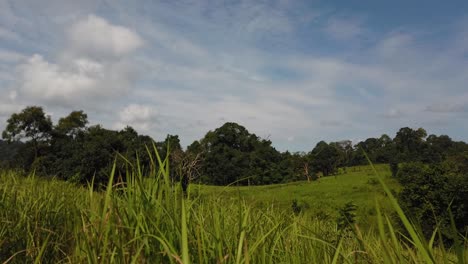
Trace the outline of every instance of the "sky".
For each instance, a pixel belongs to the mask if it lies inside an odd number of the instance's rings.
[[[270,139],[278,150],[310,151],[318,141],[361,140],[386,134],[393,137],[400,127],[424,128],[431,134],[446,134],[456,140],[468,141],[468,1],[403,1],[349,0],[345,1],[231,0],[78,0],[0,0],[0,130],[4,130],[8,117],[30,105],[41,105],[54,122],[76,109],[87,113],[91,124],[100,124],[109,129],[121,129],[128,125],[158,141],[163,140],[167,134],[178,134],[184,147],[227,122],[237,122],[261,138]]]

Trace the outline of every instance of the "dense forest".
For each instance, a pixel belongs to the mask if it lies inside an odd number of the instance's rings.
[[[123,181],[128,167],[138,163],[143,174],[152,170],[151,152],[155,150],[163,157],[169,155],[172,181],[181,181],[185,187],[190,182],[217,185],[261,185],[303,180],[311,181],[334,174],[351,166],[368,164],[368,162],[389,164],[393,175],[401,182],[400,202],[414,218],[427,227],[422,229],[429,230],[435,226],[449,226],[452,217],[459,230],[467,232],[468,222],[468,144],[454,141],[447,135],[428,135],[424,129],[401,128],[393,138],[384,134],[377,138],[369,138],[354,145],[348,140],[328,143],[320,140],[310,152],[280,152],[273,147],[270,140],[260,138],[237,123],[228,123],[207,133],[202,139],[194,142],[184,150],[177,135],[167,135],[164,141],[156,142],[149,136],[138,134],[131,126],[119,131],[106,129],[99,125],[88,126],[87,114],[82,111],[74,111],[54,125],[50,117],[45,114],[42,107],[29,106],[9,118],[0,143],[0,167],[8,169],[19,169],[27,173],[31,172],[46,177],[54,177],[78,183],[94,182],[98,186],[107,182],[112,165],[116,163],[118,179]]]

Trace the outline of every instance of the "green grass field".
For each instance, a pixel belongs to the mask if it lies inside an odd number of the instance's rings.
[[[382,179],[392,188],[397,186],[388,176],[388,169],[384,166],[378,166],[379,176],[369,168],[349,169],[347,173],[322,179],[312,183],[303,182],[268,186],[246,187],[221,187],[193,185],[187,199],[181,192],[179,186],[171,184],[165,160],[160,162],[162,168],[149,178],[143,178],[137,167],[131,171],[127,185],[109,185],[105,191],[101,192],[52,179],[46,180],[31,176],[23,177],[14,172],[0,172],[0,262],[5,263],[253,263],[450,263],[467,261],[467,239],[462,240],[460,247],[447,248],[436,243],[422,239],[400,210],[388,188],[384,190],[378,179]],[[335,219],[336,210],[348,201],[354,201],[358,208],[358,225],[352,226],[346,231],[338,230]],[[391,217],[397,213],[405,226],[407,236],[400,236]],[[294,215],[291,205],[293,199],[297,199],[304,207],[303,212]]]
[[[213,198],[214,197],[222,197],[232,199],[241,199],[247,201],[252,207],[261,208],[272,206],[284,210],[288,210],[292,212],[292,203],[295,198],[302,210],[301,212],[312,217],[318,217],[332,219],[338,217],[337,211],[341,208],[348,202],[353,202],[357,207],[357,223],[364,228],[374,225],[377,221],[375,206],[376,200],[382,207],[382,211],[391,212],[391,206],[389,201],[370,166],[349,167],[345,171],[341,170],[336,176],[323,177],[318,180],[309,182],[305,181],[282,184],[259,186],[234,186],[226,187],[199,185],[192,185],[192,189],[203,197]],[[396,180],[391,178],[391,174],[388,165],[377,165],[376,168],[380,176],[391,189],[398,190],[399,186]]]

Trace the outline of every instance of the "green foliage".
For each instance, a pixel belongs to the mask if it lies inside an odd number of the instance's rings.
[[[278,165],[281,159],[280,153],[270,145],[272,141],[261,139],[254,134],[250,134],[244,127],[234,123],[227,123],[220,127],[207,133],[204,138],[188,147],[188,152],[203,153],[202,168],[203,182],[216,185],[239,184],[245,185],[252,184],[267,184],[282,182],[282,176],[279,170]]]
[[[174,181],[182,181],[186,187],[190,181],[219,185],[261,185],[305,180],[310,181],[317,180],[322,176],[334,175],[346,171],[346,167],[367,164],[366,154],[373,163],[390,163],[395,176],[398,163],[417,161],[428,163],[436,163],[443,162],[458,154],[468,150],[468,143],[452,141],[450,137],[443,135],[439,136],[431,135],[427,137],[425,129],[400,128],[393,140],[385,134],[377,138],[369,138],[353,146],[352,142],[348,140],[327,143],[321,140],[309,153],[278,152],[272,145],[271,141],[252,134],[244,127],[236,123],[227,123],[213,131],[209,131],[204,138],[194,142],[184,151],[177,135],[167,135],[164,141],[156,142],[149,136],[139,135],[132,127],[127,127],[120,131],[106,129],[99,125],[88,127],[88,116],[82,111],[74,111],[59,120],[57,125],[53,126],[50,117],[46,117],[42,108],[37,106],[29,106],[9,118],[3,136],[10,144],[2,144],[0,151],[0,166],[18,168],[45,176],[55,176],[62,179],[84,183],[92,181],[99,185],[107,182],[112,163],[117,159],[116,164],[117,180],[125,180],[128,164],[140,163],[143,173],[149,173],[157,163],[152,164],[148,151],[153,145],[163,157],[170,148],[169,162],[174,169],[170,171],[170,178]]]
[[[281,175],[282,182],[286,182],[301,181],[305,180],[314,179],[315,181],[315,174],[312,168],[309,166],[307,156],[305,153],[297,152],[295,153],[291,153],[288,151],[281,153],[280,161],[278,165],[278,168]]]
[[[42,107],[34,106],[29,106],[22,110],[21,113],[16,113],[11,116],[7,121],[7,125],[5,129],[2,134],[3,138],[9,141],[16,141],[22,139],[30,139],[35,142],[46,139],[50,136],[49,132],[50,133],[52,129],[52,123],[49,115],[46,117]]]
[[[396,177],[398,173],[399,169],[399,164],[396,162],[392,161],[392,163],[391,161],[389,165],[390,167],[391,173],[393,177]]]
[[[451,218],[449,212],[453,213],[453,218],[455,225],[459,232],[464,233],[468,232],[468,174],[452,163],[459,164],[452,160],[445,163],[428,165],[420,163],[411,163],[403,164],[398,172],[397,177],[403,187],[399,196],[399,200],[401,205],[412,218],[419,225],[426,237],[430,237],[434,228],[438,227],[441,231],[445,239],[453,240],[454,238],[451,230],[450,223]],[[463,162],[460,166],[465,166]]]
[[[382,226],[382,235],[377,234],[372,227],[367,231],[357,231],[343,237],[333,221],[311,218],[306,214],[291,215],[290,209],[284,210],[267,204],[259,209],[244,199],[227,199],[222,197],[206,199],[190,193],[184,198],[178,185],[169,184],[168,157],[162,159],[156,154],[152,154],[151,160],[160,160],[159,170],[151,173],[154,177],[145,178],[138,169],[128,170],[128,181],[126,185],[114,185],[113,180],[116,166],[112,169],[105,192],[94,192],[92,188],[85,188],[55,180],[46,180],[33,177],[23,178],[11,172],[0,172],[0,201],[0,261],[11,263],[49,262],[56,263],[254,263],[453,263],[458,257],[451,249],[418,240],[413,238],[400,238],[392,228],[392,222]],[[464,256],[466,249],[459,247],[458,259]],[[352,215],[352,206],[347,206],[344,215]],[[389,220],[386,214],[378,210],[383,219]],[[467,243],[467,238],[461,237],[461,243]]]
[[[59,119],[58,125],[53,126],[50,118],[45,116],[41,107],[26,107],[21,113],[12,115],[4,132],[3,136],[11,142],[8,146],[2,141],[2,148],[0,152],[0,159],[2,166],[18,167],[28,171],[34,170],[36,174],[46,176],[55,176],[61,179],[83,183],[92,182],[97,185],[107,183],[112,163],[117,159],[116,170],[119,180],[125,179],[126,168],[129,162],[140,164],[145,172],[150,172],[150,160],[146,146],[152,146],[154,141],[150,137],[139,135],[132,127],[127,127],[120,131],[108,130],[98,125],[87,127],[87,115],[82,111],[73,111],[67,116]],[[156,143],[157,148],[164,156],[168,145],[172,146],[171,161],[176,162],[172,157],[179,154],[182,150],[177,136],[168,135],[165,141]]]
[[[0,168],[14,168],[15,166],[15,158],[18,154],[22,147],[23,147],[24,143],[19,141],[17,142],[12,142],[8,143],[7,141],[0,140]]]
[[[345,174],[340,174],[334,177],[325,177],[317,181],[306,182],[304,178],[303,181],[281,184],[257,186],[230,186],[221,188],[216,186],[198,185],[193,185],[202,199],[215,199],[222,197],[229,200],[234,199],[242,199],[254,205],[260,209],[269,206],[290,212],[292,211],[292,200],[297,200],[297,204],[301,209],[302,214],[313,219],[317,218],[335,223],[338,216],[338,210],[346,203],[351,200],[358,206],[356,219],[358,224],[364,229],[372,225],[376,224],[376,216],[372,211],[375,206],[375,201],[368,197],[373,197],[378,200],[382,207],[384,212],[388,212],[390,205],[387,200],[388,197],[383,194],[380,185],[368,185],[369,179],[376,179],[369,166],[350,167]],[[377,169],[384,178],[385,181],[392,189],[399,190],[399,185],[395,179],[390,177],[390,173],[387,165],[378,165]]]
[[[396,135],[394,140],[396,148],[401,156],[401,159],[408,161],[412,161],[420,155],[415,155],[421,151],[424,145],[424,139],[427,135],[426,131],[422,128],[415,130],[408,127],[404,127],[399,130]]]
[[[59,120],[58,124],[55,128],[56,132],[69,136],[75,137],[76,135],[84,130],[88,122],[87,118],[87,114],[86,114],[82,111],[72,111],[67,117],[61,118]]]
[[[296,215],[299,214],[302,210],[303,209],[299,206],[298,201],[297,199],[293,199],[292,202],[291,207],[293,211]]]
[[[324,176],[330,175],[336,172],[337,166],[339,163],[340,154],[337,147],[333,144],[328,144],[324,141],[320,141],[311,152],[308,156],[309,156],[311,166],[317,171],[322,172]]]
[[[52,130],[52,123],[50,116],[46,116],[42,108],[37,106],[28,106],[19,113],[14,113],[7,121],[7,125],[5,129],[2,133],[2,137],[9,142],[23,140],[30,140],[29,146],[31,146],[34,154],[34,157],[28,165],[38,164],[35,160],[40,155],[39,150],[44,147],[45,141],[50,138],[50,134]],[[26,160],[30,160],[29,155],[26,154]],[[27,151],[23,151],[23,153],[27,153]]]
[[[350,201],[345,204],[342,208],[340,208],[338,212],[339,216],[338,215],[337,222],[338,230],[343,231],[348,230],[353,228],[353,225],[356,221],[356,215],[357,205],[353,203],[355,202]]]
[[[297,199],[293,199],[291,204],[291,208],[294,214],[297,215],[306,210],[310,207],[308,203],[302,200],[303,201],[298,201]]]
[[[31,176],[25,179],[12,172],[0,172],[0,260],[10,262],[75,262],[227,263],[323,263],[351,262],[356,263],[453,262],[457,259],[461,263],[466,252],[468,219],[468,145],[445,136],[428,135],[424,129],[401,128],[393,140],[387,135],[368,139],[353,146],[349,140],[327,143],[321,140],[310,153],[278,153],[270,140],[262,139],[236,123],[227,123],[191,144],[184,152],[177,135],[168,135],[164,141],[156,142],[149,136],[139,135],[131,126],[119,131],[109,130],[98,125],[87,127],[87,115],[82,111],[73,111],[54,126],[41,107],[31,106],[10,117],[2,135],[8,142],[0,141],[0,166],[5,167],[19,167],[36,175],[49,176],[48,181]],[[216,185],[258,185],[302,181],[282,185],[219,187],[187,184],[193,180]],[[369,162],[388,163],[394,177],[390,178],[388,166],[381,165],[372,173],[368,167],[348,167]],[[456,248],[457,256],[441,244],[435,241],[449,242]],[[87,189],[57,179],[89,184]],[[350,230],[352,223],[356,227],[350,235],[340,236],[341,230]],[[393,221],[388,212],[392,206],[398,221]],[[313,181],[318,175],[337,175]],[[399,204],[393,196],[400,188]],[[106,192],[94,192],[96,186],[100,186]],[[373,232],[375,224],[378,228],[378,235]]]

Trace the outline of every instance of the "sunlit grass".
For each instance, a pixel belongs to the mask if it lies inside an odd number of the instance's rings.
[[[348,202],[352,201],[357,207],[357,223],[362,227],[366,227],[378,224],[375,203],[376,199],[384,212],[392,212],[392,207],[387,195],[382,188],[378,180],[376,175],[370,166],[358,166],[356,167],[348,168],[335,176],[324,177],[319,180],[310,182],[304,181],[281,184],[258,186],[235,186],[223,187],[191,184],[191,189],[198,194],[204,199],[211,199],[219,197],[226,199],[245,200],[251,206],[256,208],[277,207],[283,210],[287,210],[291,208],[292,201],[296,199],[302,208],[302,213],[314,218],[327,218],[333,221],[338,215],[338,210]],[[388,165],[381,164],[376,166],[376,169],[386,184],[394,190],[401,188],[395,178],[392,178]]]
[[[194,187],[184,196],[179,186],[172,184],[169,178],[169,165],[166,159],[159,157],[156,152],[152,158],[153,170],[150,175],[143,175],[138,164],[128,165],[126,185],[112,180],[116,176],[113,171],[107,188],[101,192],[94,191],[92,187],[85,188],[61,181],[40,179],[33,176],[23,177],[14,172],[0,172],[0,261],[8,263],[168,263],[453,263],[466,261],[468,240],[461,236],[458,248],[444,247],[440,244],[424,240],[404,215],[378,170],[367,176],[376,178],[382,184],[373,187],[391,202],[383,204],[385,200],[369,190],[369,198],[375,209],[376,224],[364,228],[358,223],[345,231],[339,230],[333,218],[316,218],[313,213],[294,213],[287,203],[269,204],[264,200],[261,206],[252,202],[249,192],[263,190],[273,196],[285,185],[223,190],[206,195],[206,190],[213,187]],[[406,237],[398,232],[389,211],[396,212],[411,236]],[[339,181],[341,176],[322,179],[304,188],[321,188],[312,186],[321,184],[326,191],[333,191],[331,186],[326,187],[329,181]],[[341,186],[338,195],[346,194],[346,188]]]

